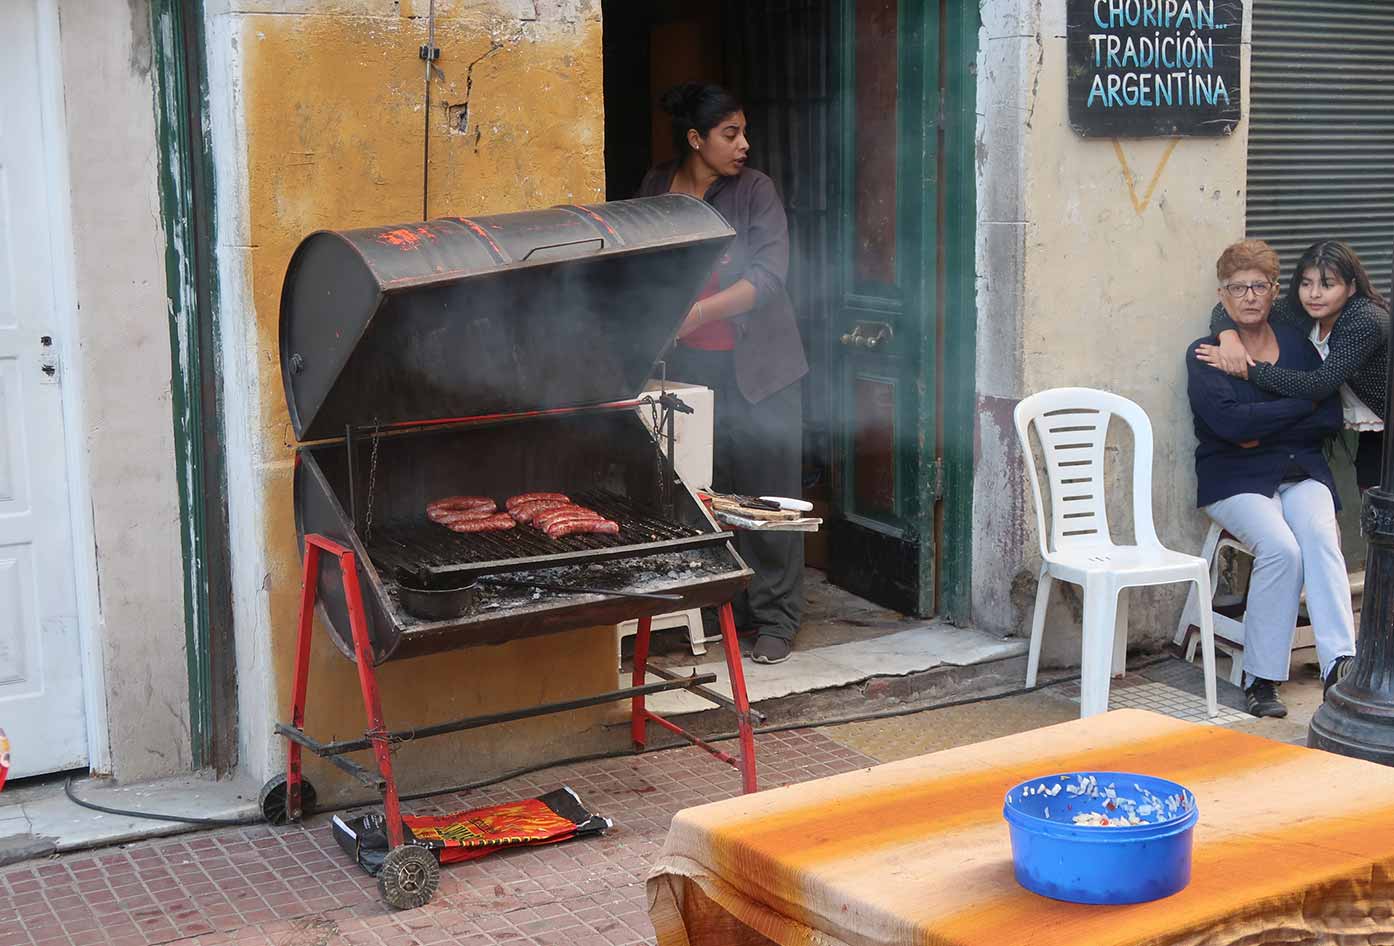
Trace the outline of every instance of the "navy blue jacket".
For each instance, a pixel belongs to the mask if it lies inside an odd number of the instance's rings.
[[[1195,460],[1198,488],[1197,505],[1202,507],[1244,492],[1272,497],[1292,464],[1329,488],[1337,509],[1341,506],[1323,450],[1324,439],[1342,429],[1343,415],[1338,393],[1319,401],[1279,396],[1261,389],[1249,381],[1232,377],[1194,357],[1197,345],[1218,343],[1214,335],[1193,342],[1187,351],[1188,391],[1198,443]],[[1320,366],[1322,360],[1308,339],[1284,326],[1274,324],[1280,352],[1274,366],[1297,371],[1311,371]],[[1244,448],[1238,444],[1258,440],[1256,447]]]

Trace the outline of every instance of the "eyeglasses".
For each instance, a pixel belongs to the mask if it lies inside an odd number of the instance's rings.
[[[1269,295],[1273,290],[1274,284],[1270,282],[1256,282],[1251,284],[1233,283],[1224,285],[1223,289],[1234,299],[1243,299],[1251,290],[1257,298],[1263,298]]]

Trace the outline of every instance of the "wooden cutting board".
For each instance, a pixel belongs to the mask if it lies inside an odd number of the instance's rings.
[[[800,512],[789,510],[766,510],[748,507],[736,502],[717,497],[713,497],[711,505],[713,510],[727,512],[746,518],[767,521],[792,521],[801,518]]]

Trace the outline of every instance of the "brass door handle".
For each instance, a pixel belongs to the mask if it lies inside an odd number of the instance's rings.
[[[871,351],[883,349],[893,338],[894,332],[890,324],[879,322],[858,322],[850,333],[843,334],[840,339],[842,345],[851,348],[859,348]]]

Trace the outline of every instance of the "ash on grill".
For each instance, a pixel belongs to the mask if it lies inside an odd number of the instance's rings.
[[[522,586],[532,582],[554,586],[574,586],[630,592],[663,592],[700,578],[716,577],[727,571],[729,565],[718,555],[699,550],[692,553],[668,553],[626,559],[622,562],[604,563],[525,570],[509,573],[508,580]],[[480,584],[477,609],[482,613],[496,609],[525,610],[532,604],[546,604],[559,599],[586,596],[579,593],[547,589]],[[387,584],[388,595],[398,607],[398,582],[390,580]],[[403,611],[404,623],[424,623]]]

